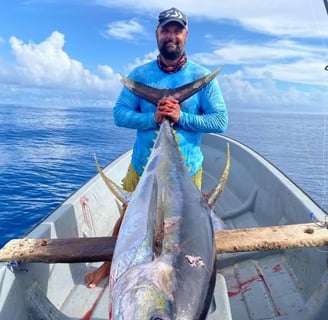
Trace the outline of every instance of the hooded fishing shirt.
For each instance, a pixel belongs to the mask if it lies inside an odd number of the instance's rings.
[[[176,140],[181,151],[182,156],[191,176],[194,175],[201,167],[203,160],[203,155],[200,148],[202,133],[221,133],[226,130],[228,122],[228,116],[225,104],[217,79],[214,79],[201,90],[180,104],[181,110],[179,122],[173,125]],[[152,148],[156,139],[159,125],[155,120],[156,105],[153,104],[143,99],[124,86],[113,109],[114,120],[116,125],[122,127],[137,129],[136,138],[133,149],[131,164],[139,175],[142,175]],[[210,73],[209,70],[187,59],[186,65],[176,73],[166,73],[159,68],[157,62],[153,61],[137,67],[129,74],[128,78],[134,81],[139,82],[152,87],[162,89],[174,89],[194,81]]]

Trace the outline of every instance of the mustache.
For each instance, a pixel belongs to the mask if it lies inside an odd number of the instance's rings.
[[[176,44],[177,46],[178,42],[173,40],[172,40],[168,40],[164,42],[163,45],[174,44]]]
[[[172,60],[179,58],[183,52],[183,48],[179,42],[173,39],[169,39],[169,40],[164,41],[158,48],[162,56],[167,59]],[[174,44],[176,46],[172,51],[172,48],[168,48],[170,44]]]

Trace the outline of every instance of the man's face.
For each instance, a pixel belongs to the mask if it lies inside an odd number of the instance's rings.
[[[177,59],[181,56],[184,51],[185,44],[187,37],[188,33],[187,29],[180,24],[176,22],[170,22],[163,26],[164,27],[159,27],[156,31],[156,37],[159,51],[164,58],[169,60],[173,60]]]

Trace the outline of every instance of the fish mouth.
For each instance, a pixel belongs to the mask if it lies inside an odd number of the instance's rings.
[[[153,314],[150,316],[148,320],[170,320],[173,318],[171,317],[163,311],[161,310],[154,310]]]
[[[150,313],[148,320],[170,320],[173,318],[163,310],[158,309],[154,308]]]

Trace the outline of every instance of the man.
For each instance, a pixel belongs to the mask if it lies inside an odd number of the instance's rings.
[[[123,180],[123,188],[130,192],[134,191],[145,166],[156,136],[156,132],[164,118],[169,118],[176,132],[175,136],[186,165],[196,185],[201,189],[202,167],[203,156],[200,148],[202,133],[209,132],[223,133],[226,129],[228,122],[228,115],[218,82],[214,79],[200,91],[181,103],[173,97],[164,97],[158,101],[157,106],[143,99],[132,92],[127,88],[123,88],[114,108],[114,119],[116,125],[137,130],[137,135],[133,150],[131,162],[126,176]],[[155,32],[159,51],[158,59],[136,68],[129,74],[129,79],[155,88],[176,88],[196,80],[208,74],[209,70],[187,59],[185,51],[185,45],[188,34],[188,24],[186,15],[174,7],[160,13],[157,27]],[[101,267],[86,276],[85,280],[87,287],[94,288],[110,271],[110,262],[105,262]],[[118,235],[121,219],[118,220],[112,235]]]

